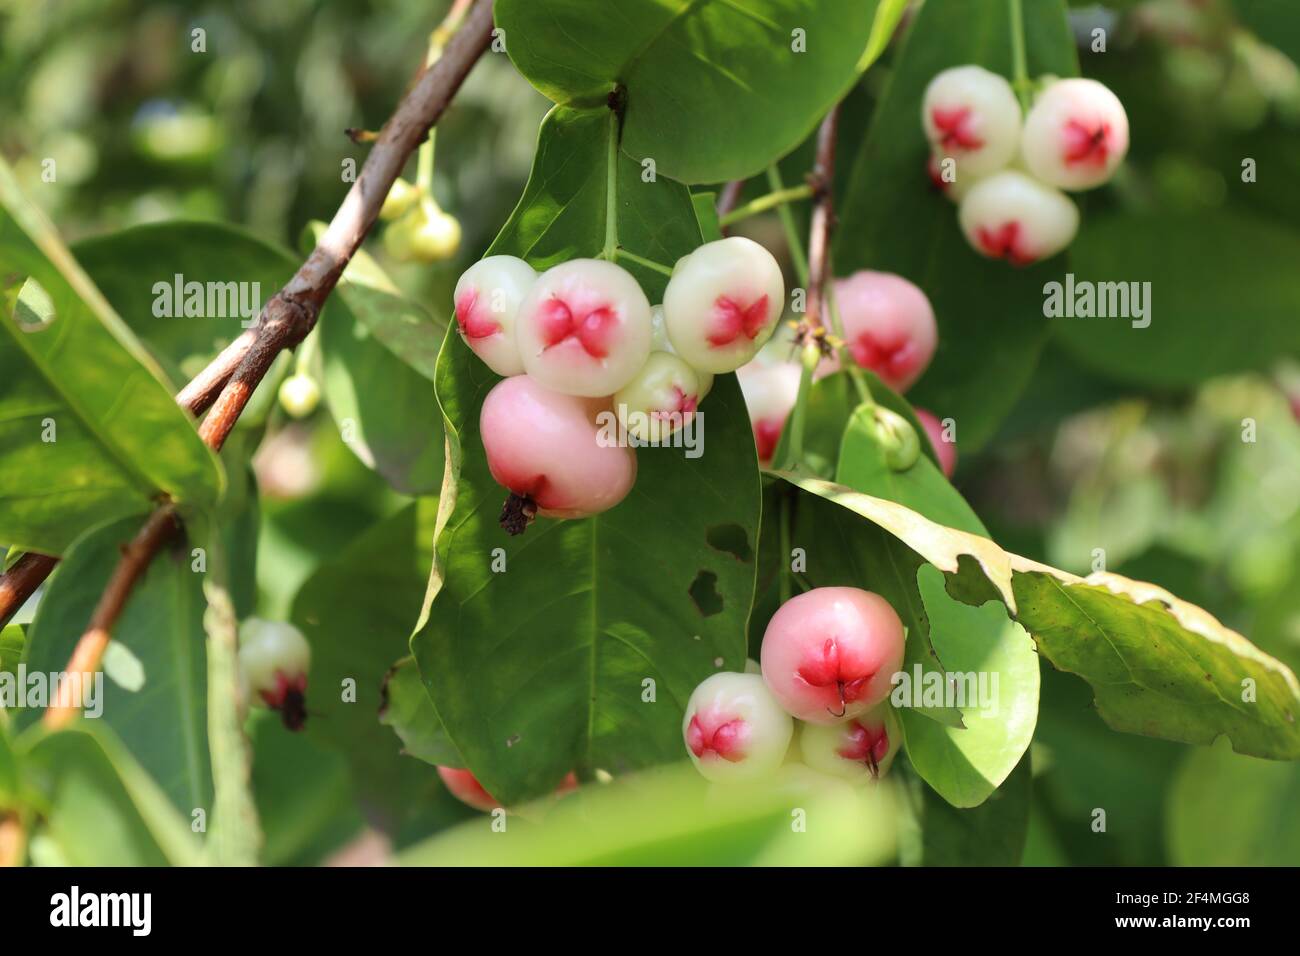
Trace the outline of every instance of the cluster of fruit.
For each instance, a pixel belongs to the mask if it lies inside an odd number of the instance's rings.
[[[969,244],[980,254],[1024,266],[1054,256],[1069,246],[1079,229],[1079,209],[1063,191],[1084,191],[1108,182],[1123,159],[1129,146],[1129,121],[1120,100],[1100,81],[1078,78],[1049,80],[1024,116],[1013,88],[1005,78],[974,64],[945,69],[934,77],[923,94],[922,123],[932,149],[928,169],[933,182],[959,206],[958,219]]]
[[[900,394],[906,392],[928,367],[939,342],[935,313],[925,293],[907,279],[891,273],[864,270],[832,283],[832,300],[849,357],[859,366],[876,374],[884,384]],[[786,358],[763,354],[737,371],[746,400],[761,462],[770,463],[785,422],[796,401],[800,377],[800,367]],[[951,435],[946,435],[938,417],[919,407],[914,412],[926,430],[946,475],[951,476],[956,463],[956,447]],[[817,377],[823,377],[839,369],[839,358],[829,357],[818,366]]]
[[[465,342],[494,372],[505,377],[485,398],[480,417],[480,431],[491,473],[511,494],[502,513],[502,524],[511,534],[522,532],[534,515],[569,519],[597,514],[619,503],[635,483],[637,443],[657,444],[692,421],[716,374],[732,371],[749,361],[769,339],[782,312],[785,292],[780,266],[765,248],[745,238],[729,238],[705,244],[676,262],[661,306],[652,307],[636,280],[618,264],[598,259],[575,259],[537,274],[524,260],[509,256],[487,256],[460,276],[454,292],[455,318]],[[613,413],[629,442],[602,440],[601,413]]]
[[[384,231],[383,244],[389,255],[399,262],[432,263],[451,259],[459,249],[462,232],[460,224],[456,217],[442,210],[430,193],[399,177],[394,183],[381,208],[380,218],[389,224]]]
[[[809,590],[785,602],[772,617],[764,634],[759,671],[721,672],[706,678],[690,696],[683,722],[683,736],[691,760],[706,778],[721,783],[773,777],[785,764],[800,762],[817,771],[853,781],[878,779],[889,768],[901,742],[899,723],[889,698],[893,677],[903,664],[905,634],[902,623],[890,604],[877,594],[851,587],[826,587]],[[799,727],[798,756],[790,749],[796,723]]]

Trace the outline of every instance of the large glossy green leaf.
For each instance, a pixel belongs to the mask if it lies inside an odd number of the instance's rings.
[[[136,586],[114,631],[114,638],[104,656],[100,722],[112,729],[182,813],[211,806],[212,786],[206,731],[206,669],[202,575],[192,570],[191,545],[182,541],[158,554]],[[137,519],[124,519],[94,529],[75,542],[53,576],[30,629],[31,647],[27,669],[47,673],[64,669],[120,557],[120,549],[140,529]],[[39,711],[24,713],[24,724],[38,719]]]
[[[23,755],[24,768],[39,792],[41,824],[31,850],[36,857],[37,840],[48,844],[47,855],[69,866],[138,866],[195,865],[203,862],[202,849],[187,822],[143,769],[135,762],[107,728],[83,723],[69,730],[37,737]]]
[[[486,815],[412,848],[398,859],[403,865],[482,866],[589,866],[880,865],[894,856],[898,796],[892,786],[857,788],[796,766],[773,782],[724,788],[709,787],[689,764],[643,772],[607,786],[588,786],[550,806],[544,803],[507,819],[503,832]]]
[[[620,771],[680,756],[680,720],[687,696],[702,678],[720,668],[741,668],[745,655],[745,628],[754,589],[753,547],[757,536],[760,500],[752,436],[735,376],[720,376],[702,409],[708,445],[699,458],[687,458],[682,448],[640,448],[637,485],[621,505],[592,519],[560,522],[539,519],[522,537],[509,538],[496,521],[506,492],[491,479],[477,431],[482,398],[498,380],[453,332],[440,357],[438,395],[447,419],[454,466],[442,493],[445,522],[438,538],[432,607],[410,644],[440,719],[464,761],[489,790],[508,803],[549,791],[569,772]],[[601,252],[605,234],[606,182],[614,179],[617,238],[627,248],[662,262],[673,262],[700,243],[696,214],[686,188],[667,179],[643,183],[636,163],[621,157],[614,177],[607,176],[611,122],[603,111],[578,111],[555,109],[543,126],[536,163],[523,199],[490,251],[525,255],[535,266]],[[636,271],[652,300],[663,290],[663,275]]]
[[[532,84],[558,104],[600,106],[617,90],[624,91],[626,110],[622,147],[632,157],[653,159],[661,173],[691,184],[749,177],[795,147],[884,48],[906,4],[901,0],[861,0],[830,3],[808,0],[628,0],[602,6],[598,13],[583,0],[499,0],[495,14],[511,59]]]
[[[59,555],[85,527],[147,510],[159,495],[166,494],[185,505],[212,506],[222,492],[223,477],[213,453],[201,442],[191,421],[173,400],[171,384],[70,255],[45,217],[19,193],[9,168],[0,162],[0,369],[0,503],[0,538],[12,545]],[[31,322],[33,304],[47,322]]]
[[[838,275],[866,268],[898,273],[918,284],[932,300],[939,327],[939,346],[931,365],[908,398],[940,415],[957,418],[961,445],[969,450],[985,444],[1027,383],[1050,326],[1043,314],[1043,284],[1066,271],[1063,257],[1023,270],[981,258],[968,246],[958,226],[956,207],[932,189],[926,172],[927,146],[921,125],[921,102],[926,85],[942,69],[972,62],[1009,77],[1012,71],[1010,5],[1004,0],[945,0],[920,7],[897,58],[861,150],[855,160],[850,188],[838,208],[841,225],[837,232],[834,255]],[[1063,0],[1037,0],[1023,5],[1030,73],[1076,74],[1077,62]]]
[[[1300,863],[1300,815],[1296,811],[1300,795],[1300,762],[1276,763],[1232,753],[1226,746],[1216,746],[1189,754],[1169,795],[1167,835],[1173,864],[1185,866],[1295,866]]]
[[[1147,386],[1180,386],[1222,373],[1268,367],[1281,354],[1300,355],[1300,326],[1293,318],[1300,313],[1300,282],[1293,264],[1300,260],[1300,235],[1249,213],[1222,210],[1211,214],[1142,216],[1112,214],[1089,222],[1072,249],[1072,269],[1078,283],[1146,283],[1143,297],[1151,324],[1135,328],[1131,318],[1063,318],[1057,324],[1058,332],[1073,352],[1091,366],[1119,378]]]
[[[854,492],[843,485],[792,475],[788,479],[807,492],[826,498],[889,531],[948,576],[948,592],[970,604],[1000,598],[1056,668],[1078,674],[1092,686],[1100,714],[1113,729],[1199,744],[1227,735],[1238,752],[1277,759],[1300,758],[1300,685],[1288,667],[1263,652],[1202,609],[1180,600],[1158,586],[1102,572],[1084,579],[1004,551],[989,540],[937,524],[897,503]]]
[[[309,690],[308,736],[319,745],[343,754],[351,770],[352,786],[373,823],[392,832],[409,814],[413,803],[435,786],[433,768],[402,755],[400,739],[380,723],[385,676],[395,660],[406,655],[412,627],[419,616],[432,562],[432,546],[438,501],[423,498],[372,527],[316,570],[300,590],[293,604],[292,620],[302,629],[314,649]]]

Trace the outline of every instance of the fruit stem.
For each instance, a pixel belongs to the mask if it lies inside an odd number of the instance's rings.
[[[1031,104],[1029,94],[1031,83],[1028,72],[1023,11],[1023,0],[1008,0],[1011,29],[1011,39],[1013,55],[1013,86],[1023,111],[1028,112]]]
[[[615,247],[613,259],[624,259],[646,268],[670,277],[674,274],[672,268],[656,261],[634,254],[621,247]]]
[[[791,516],[790,512],[792,496],[788,494],[783,494],[780,499],[779,530],[781,549],[781,570],[779,576],[779,591],[781,604],[785,604],[792,596],[791,578],[794,572],[791,563]]]
[[[752,200],[722,216],[719,221],[720,226],[725,227],[787,203],[811,198],[814,194],[811,185],[803,185],[776,189]]]
[[[821,360],[822,356],[820,344],[815,339],[810,339],[802,346],[801,361],[801,377],[796,402],[788,418],[789,440],[786,446],[786,452],[780,464],[780,470],[792,470],[802,461],[805,418],[813,374]]]
[[[849,348],[844,336],[842,320],[839,312],[833,283],[829,283],[827,290],[827,301],[831,318],[832,329],[836,338],[839,342],[839,349],[841,365],[848,373],[855,386],[861,404],[874,407],[874,399],[862,368],[858,365]]]
[[[802,242],[791,211],[788,205],[781,204],[777,208],[786,237],[789,250],[796,272],[802,286],[807,287],[809,276],[809,266]],[[771,189],[776,193],[785,189],[779,170],[775,164],[767,169],[767,178]]]
[[[610,126],[607,161],[606,224],[605,242],[600,258],[613,262],[618,251],[617,208],[617,174],[619,119],[618,111],[610,110],[609,115]]]

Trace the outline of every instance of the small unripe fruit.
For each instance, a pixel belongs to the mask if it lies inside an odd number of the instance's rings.
[[[797,400],[801,375],[799,366],[788,362],[767,362],[756,359],[737,370],[737,375],[745,400],[754,434],[759,463],[766,465],[770,463],[777,447],[785,423]]]
[[[835,300],[848,350],[858,364],[876,373],[884,383],[897,392],[904,392],[916,381],[928,366],[937,347],[938,335],[934,312],[925,293],[910,281],[895,274],[865,270],[834,282]]]
[[[652,351],[666,352],[677,355],[667,335],[666,322],[662,305],[655,305],[652,309]],[[706,397],[711,390],[714,380],[714,373],[692,367],[699,382],[699,397],[701,401]]]
[[[434,208],[428,208],[423,204],[410,210],[384,230],[384,247],[397,261],[431,263],[451,258],[458,250],[461,238],[461,227],[455,217]]]
[[[310,646],[300,631],[290,623],[249,617],[240,626],[239,666],[253,701],[279,712],[286,727],[298,731],[306,720],[305,697],[311,654]]]
[[[613,403],[620,422],[629,433],[646,442],[661,442],[677,429],[686,425],[695,415],[700,398],[700,387],[696,372],[678,357],[670,353],[653,351],[639,373],[614,396]]]
[[[959,221],[968,241],[975,250],[986,257],[1006,259],[1014,265],[1023,266],[1054,256],[1069,246],[1078,231],[1079,213],[1073,202],[1061,192],[1019,171],[1007,170],[993,175],[975,184],[959,207]]]
[[[471,349],[497,374],[507,377],[523,373],[523,366],[516,340],[516,320],[522,301],[537,279],[537,273],[524,260],[511,256],[500,255],[485,257],[465,271],[457,282],[453,296],[457,324],[462,336]]]
[[[702,775],[713,781],[755,780],[773,775],[784,761],[793,733],[793,722],[774,697],[759,674],[722,672],[705,679],[690,696],[683,722],[683,735],[690,758]]]
[[[936,75],[927,86],[922,103],[922,121],[926,135],[936,156],[955,158],[959,176],[983,176],[1004,168],[1017,153],[1021,132],[1021,110],[1013,89],[1006,79],[975,64],[946,69]]]
[[[1023,160],[1029,172],[1048,185],[1071,191],[1090,189],[1108,181],[1127,153],[1129,142],[1129,122],[1122,103],[1106,86],[1092,79],[1072,78],[1057,81],[1041,93],[1025,119],[1022,147]]]
[[[870,711],[849,720],[831,724],[803,723],[800,728],[799,745],[802,759],[810,768],[850,781],[876,780],[888,771],[902,742],[901,727],[892,705],[887,700]]]
[[[913,408],[914,413],[924,428],[932,446],[938,458],[943,474],[950,479],[956,467],[957,453],[955,441],[946,440],[944,426],[936,416],[927,410],[920,408]]]
[[[593,397],[610,396],[629,382],[643,366],[651,349],[651,312],[649,302],[631,274],[615,264],[595,259],[576,259],[551,268],[539,277],[522,301],[516,323],[516,341],[525,371],[544,387],[567,394]]]
[[[822,587],[805,592],[784,603],[772,617],[763,637],[760,661],[764,678],[781,705],[796,718],[815,723],[831,723],[869,711],[889,695],[892,677],[903,664],[904,630],[900,619],[888,602],[876,594],[852,587]]]
[[[692,367],[716,374],[732,371],[749,362],[769,339],[783,310],[785,289],[780,267],[773,256],[761,245],[743,237],[731,237],[704,244],[677,262],[663,298],[667,334],[675,351]]]
[[[502,514],[502,525],[512,534],[521,532],[534,514],[556,518],[579,518],[602,512],[618,504],[632,488],[636,473],[636,458],[633,449],[601,442],[595,416],[608,405],[548,390],[527,375],[504,379],[491,390],[482,405],[480,431],[490,471],[495,480],[513,493],[507,507],[513,505],[519,514]]]
[[[416,186],[399,177],[393,184],[380,210],[380,218],[385,221],[393,221],[404,215],[420,199],[420,191]]]
[[[293,418],[300,419],[307,417],[318,407],[321,395],[318,383],[309,375],[297,373],[288,377],[282,382],[278,391],[278,398],[282,408]]]

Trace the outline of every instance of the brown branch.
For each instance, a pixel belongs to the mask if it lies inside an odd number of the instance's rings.
[[[177,401],[197,414],[212,406],[198,433],[209,446],[218,451],[279,353],[300,343],[313,328],[323,306],[355,252],[377,220],[384,199],[412,153],[424,141],[490,42],[493,26],[493,0],[476,0],[466,16],[466,2],[456,2],[448,19],[465,17],[463,25],[449,40],[441,57],[421,74],[380,133],[357,178],[316,247],[288,283],[265,304],[255,329],[240,336],[183,390]],[[173,506],[166,503],[154,513],[123,554],[67,667],[69,673],[92,674],[97,670],[112,631],[133,588],[155,554],[178,527]],[[75,703],[61,699],[48,709],[44,719],[47,726],[62,727],[76,712]]]
[[[733,210],[737,204],[745,184],[745,180],[734,180],[727,183],[720,192],[716,204],[716,213],[720,220]]]
[[[51,572],[58,561],[57,558],[35,553],[25,553],[12,566],[0,576],[0,627],[4,626],[9,620],[26,602]]]
[[[837,138],[840,107],[838,103],[827,115],[819,128],[814,167],[807,178],[814,191],[814,206],[810,225],[809,246],[809,287],[807,291],[806,323],[814,329],[823,327],[822,312],[826,285],[831,267],[829,248],[830,235],[835,223],[833,193],[834,155]]]

